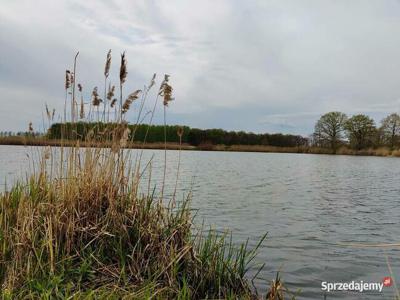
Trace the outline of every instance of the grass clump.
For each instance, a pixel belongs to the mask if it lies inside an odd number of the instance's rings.
[[[90,101],[89,112],[95,115],[86,117],[109,122],[112,111],[114,120],[109,129],[98,133],[88,132],[85,142],[94,147],[80,148],[80,140],[57,147],[47,147],[38,151],[40,157],[34,163],[35,171],[27,180],[16,184],[10,190],[0,194],[0,273],[1,297],[5,299],[123,299],[175,299],[256,298],[255,292],[246,276],[260,244],[251,251],[246,244],[236,247],[230,239],[213,231],[204,232],[194,229],[189,205],[190,196],[177,203],[174,195],[168,199],[162,189],[161,196],[148,186],[143,193],[141,179],[146,171],[152,172],[141,160],[143,150],[139,150],[134,160],[131,152],[124,150],[129,140],[133,141],[135,128],[141,124],[137,121],[132,129],[128,129],[126,117],[133,102],[141,101],[136,120],[144,119],[140,116],[150,87],[154,85],[154,75],[150,85],[139,100],[139,91],[129,95],[126,101],[122,101],[123,84],[126,80],[127,62],[124,53],[121,57],[120,84],[120,101]],[[67,71],[66,90],[71,89],[71,123],[75,123],[76,116],[82,117],[84,109],[78,114],[78,102],[75,98],[76,68],[77,54],[74,61],[74,72]],[[149,113],[151,125],[158,97],[163,97],[165,119],[167,105],[172,99],[172,89],[166,76],[157,94],[153,110]],[[283,299],[283,288],[278,278],[272,283],[267,299]],[[107,85],[111,56],[110,51],[107,56],[104,85]],[[164,176],[171,176],[165,172],[166,160],[164,166]],[[179,130],[180,141],[183,133]],[[83,89],[78,83],[78,91]],[[64,109],[64,119],[68,115]]]
[[[244,246],[236,250],[226,239],[211,232],[206,236],[192,234],[192,221],[187,199],[174,209],[163,204],[154,194],[148,195],[138,194],[135,178],[128,178],[116,170],[122,169],[122,162],[110,151],[105,155],[105,149],[84,149],[85,160],[80,167],[79,154],[68,154],[78,158],[66,167],[68,176],[62,180],[58,178],[49,179],[45,167],[24,186],[19,184],[0,197],[0,280],[4,294],[8,292],[17,298],[47,296],[60,299],[77,293],[83,295],[89,291],[100,294],[112,290],[115,296],[134,295],[138,297],[147,293],[164,298],[176,298],[183,294],[187,298],[222,298],[231,295],[242,296],[251,294],[251,289],[245,277],[248,265],[254,256],[254,251],[250,251]]]

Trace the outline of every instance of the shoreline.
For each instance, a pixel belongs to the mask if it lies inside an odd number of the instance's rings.
[[[307,146],[291,147],[266,146],[262,145],[211,145],[209,144],[196,146],[185,143],[181,144],[168,142],[166,145],[166,150],[203,151],[230,152],[247,152],[270,153],[282,153],[305,154],[345,155],[358,156],[398,157],[400,157],[400,150],[398,149],[391,150],[385,147],[376,148],[376,149],[371,148],[359,150],[351,149],[347,147],[341,147],[334,153],[330,149]],[[76,141],[72,140],[56,140],[39,138],[19,137],[2,137],[0,140],[0,145],[21,146],[44,146],[63,147],[76,146]],[[125,148],[130,149],[145,149],[164,150],[164,143],[135,143],[129,142]],[[111,142],[102,142],[101,144],[97,142],[92,142],[80,141],[79,143],[80,147],[111,147]]]

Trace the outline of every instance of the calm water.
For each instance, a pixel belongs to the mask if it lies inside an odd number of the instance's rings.
[[[369,282],[381,282],[382,277],[390,275],[385,258],[389,259],[395,278],[400,277],[400,247],[390,247],[360,248],[342,245],[348,243],[365,243],[369,244],[400,243],[400,158],[394,158],[258,153],[201,152],[187,151],[183,153],[178,192],[183,197],[191,188],[193,192],[192,206],[198,210],[197,223],[212,224],[218,230],[231,229],[236,241],[242,241],[249,237],[252,245],[267,231],[269,236],[260,249],[257,263],[267,263],[256,282],[257,286],[263,286],[279,271],[290,291],[301,290],[299,299],[393,299],[393,287],[383,288],[383,293],[332,292],[325,295],[321,288],[321,281],[340,282],[360,281]],[[24,147],[0,146],[0,180],[9,182],[30,171],[27,155],[32,156],[33,149]],[[160,185],[163,156],[163,151],[147,150],[144,159],[153,161],[152,183]],[[168,192],[172,192],[175,180],[178,151],[168,151]]]

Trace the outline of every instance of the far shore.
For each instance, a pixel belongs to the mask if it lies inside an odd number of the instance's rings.
[[[259,145],[216,145],[208,144],[195,146],[185,143],[180,144],[168,142],[166,145],[166,150],[183,150],[206,151],[248,152],[281,153],[317,154],[340,155],[370,156],[393,157],[400,157],[400,150],[396,149],[392,150],[386,147],[372,148],[357,150],[351,149],[344,146],[340,148],[334,153],[331,149],[307,146],[293,147],[283,147]],[[76,146],[76,141],[72,140],[61,140],[41,138],[36,138],[21,136],[14,136],[10,137],[0,137],[0,145],[31,146]],[[163,150],[165,147],[164,143],[144,143],[131,142],[127,144],[126,148],[133,149],[156,149]],[[80,141],[80,147],[110,147],[112,143],[106,142],[101,143]]]

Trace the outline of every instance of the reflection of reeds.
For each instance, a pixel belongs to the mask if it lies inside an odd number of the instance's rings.
[[[254,296],[247,279],[246,274],[264,237],[253,250],[249,250],[247,243],[235,248],[230,239],[211,230],[206,232],[193,228],[188,198],[175,205],[176,185],[173,197],[174,205],[169,205],[167,197],[159,197],[150,191],[150,181],[146,194],[139,193],[143,169],[131,169],[134,164],[129,153],[122,155],[132,133],[121,116],[140,93],[136,91],[128,96],[130,103],[125,107],[120,103],[120,115],[115,115],[115,120],[100,130],[92,130],[85,135],[85,141],[69,140],[67,148],[62,140],[60,148],[46,147],[38,163],[39,167],[26,182],[16,184],[10,191],[0,194],[0,273],[1,297],[6,299],[65,298],[82,299],[158,298],[162,299],[245,298],[249,299]],[[120,81],[120,96],[122,100],[122,86],[127,76],[125,54],[121,58]],[[74,136],[78,123],[72,122],[65,125],[62,135]],[[94,87],[91,104],[98,108],[102,101]],[[171,91],[165,85],[162,94],[165,106],[171,99]],[[92,147],[81,149],[80,142]],[[183,131],[177,131],[181,141]],[[282,299],[276,296],[267,299]],[[74,121],[73,110],[70,121]],[[28,129],[34,131],[31,123]],[[81,84],[77,87],[81,93]],[[147,89],[143,96],[147,96]]]

